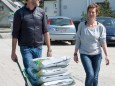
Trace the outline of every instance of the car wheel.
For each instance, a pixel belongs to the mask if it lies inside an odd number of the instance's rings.
[[[44,45],[46,45],[45,40],[43,44]]]
[[[75,45],[75,40],[72,40],[71,43],[71,45]]]

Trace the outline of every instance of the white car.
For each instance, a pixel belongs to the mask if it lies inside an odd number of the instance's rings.
[[[67,41],[71,42],[72,46],[73,44],[74,46],[75,42],[76,29],[71,18],[60,16],[56,16],[52,17],[48,17],[48,27],[51,39],[51,41]]]

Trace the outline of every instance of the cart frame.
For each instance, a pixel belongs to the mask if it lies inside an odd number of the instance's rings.
[[[20,65],[18,61],[16,62],[18,66],[22,76],[23,76],[23,78],[25,82],[25,86],[33,86],[30,82],[26,73],[25,70],[22,70]]]
[[[18,66],[22,76],[25,82],[25,86],[33,86],[28,78],[28,76],[26,72],[25,73],[25,68],[23,71],[18,61],[16,62]],[[74,81],[72,85],[67,85],[70,86],[75,86],[75,82]]]

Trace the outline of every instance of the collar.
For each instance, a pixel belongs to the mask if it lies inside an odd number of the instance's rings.
[[[35,6],[33,10],[30,10],[27,6],[27,4],[24,5],[24,6],[26,10],[31,11],[29,12],[34,12],[36,8]]]

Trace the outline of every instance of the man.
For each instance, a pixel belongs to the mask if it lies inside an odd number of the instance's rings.
[[[52,56],[51,52],[52,52],[50,45],[50,38],[47,26],[47,21],[45,13],[42,9],[38,7],[38,5],[40,1],[41,0],[26,0],[26,2],[25,6],[24,6],[15,12],[14,17],[13,24],[12,41],[12,50],[11,57],[14,62],[16,62],[18,59],[16,53],[16,47],[17,41],[20,47],[21,55],[22,53],[23,63],[26,70],[29,66],[32,60],[32,59],[37,58],[42,56],[42,44],[44,43],[43,39],[43,35],[44,35],[44,39],[46,43],[48,49],[47,50],[47,55],[48,57]]]

